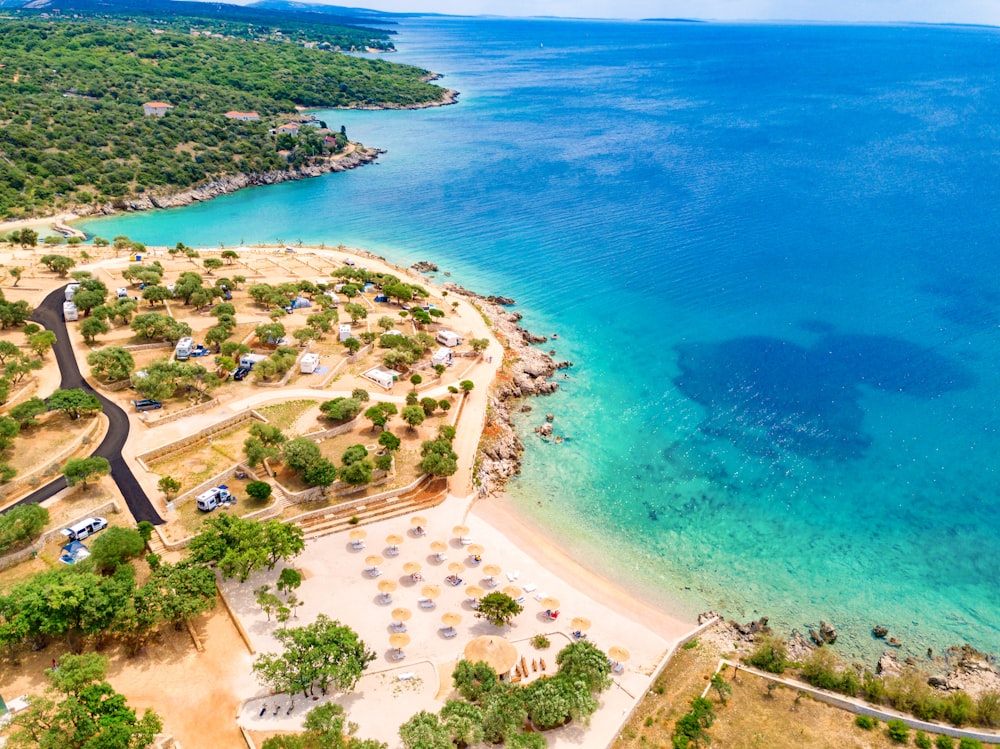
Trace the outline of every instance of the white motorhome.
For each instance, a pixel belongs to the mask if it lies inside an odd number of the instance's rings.
[[[65,290],[65,301],[72,301],[76,292],[79,288],[80,284],[76,282],[68,284]]]
[[[319,364],[320,358],[318,354],[310,352],[303,355],[300,362],[300,372],[304,374],[310,374],[315,372]]]
[[[453,360],[453,355],[450,349],[446,347],[441,347],[432,356],[431,361],[432,367],[440,364],[447,366],[451,364]]]
[[[196,499],[196,504],[198,509],[205,512],[209,512],[224,504],[228,504],[236,500],[230,493],[227,486],[223,485],[222,486],[214,487],[199,495]]]
[[[352,325],[345,323],[339,325],[339,341],[343,342],[353,337],[351,326]]]
[[[108,523],[106,519],[101,517],[89,517],[67,528],[59,531],[71,541],[80,541],[107,527]]]
[[[437,334],[435,340],[445,346],[450,347],[458,346],[461,342],[461,338],[455,332],[448,330],[440,330]]]
[[[267,355],[249,353],[241,356],[239,360],[239,366],[248,369],[252,369],[255,364],[268,358]]]
[[[189,358],[194,347],[194,342],[192,337],[183,337],[178,340],[175,349],[175,358],[178,360],[185,360]]]
[[[75,321],[79,319],[78,310],[75,304],[71,301],[65,301],[63,307],[64,321]]]

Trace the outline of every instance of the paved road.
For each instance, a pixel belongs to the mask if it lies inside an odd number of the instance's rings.
[[[49,294],[36,309],[31,319],[57,334],[53,350],[62,376],[60,387],[64,389],[80,388],[97,396],[109,423],[108,434],[93,454],[107,459],[111,467],[111,473],[136,521],[147,521],[157,525],[165,521],[161,518],[122,457],[121,452],[129,433],[130,425],[127,415],[115,404],[96,391],[83,379],[73,353],[62,313],[62,307],[65,297],[64,287],[60,287]],[[17,505],[40,502],[53,496],[66,487],[65,477],[60,477],[19,501]]]

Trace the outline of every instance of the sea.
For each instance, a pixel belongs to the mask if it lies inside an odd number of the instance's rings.
[[[740,621],[765,617],[782,634],[834,624],[844,654],[873,657],[884,647],[869,632],[880,623],[916,658],[960,643],[1000,651],[1000,30],[986,27],[743,24],[434,18],[401,19],[391,58],[441,73],[441,84],[461,92],[458,105],[415,111],[326,111],[318,114],[328,125],[386,152],[375,165],[309,180],[247,190],[187,208],[110,217],[81,224],[91,234],[124,235],[151,244],[240,247],[265,242],[363,247],[404,265],[428,259],[473,291],[513,297],[528,329],[551,338],[540,347],[575,366],[556,375],[561,389],[517,418],[526,446],[522,474],[510,484],[507,501],[583,561],[620,585],[682,617],[712,608]],[[542,440],[533,431],[548,412],[558,439]]]

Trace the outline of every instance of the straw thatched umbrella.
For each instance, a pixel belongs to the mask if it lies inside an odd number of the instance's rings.
[[[386,594],[393,592],[398,588],[397,583],[392,580],[386,579],[378,582],[378,590],[383,593]]]
[[[620,663],[629,660],[630,654],[628,650],[620,646],[612,646],[608,652],[608,657],[617,663]]]
[[[349,534],[349,539],[352,541],[359,541],[364,539],[367,535],[367,530],[360,528],[356,528],[351,530]]]
[[[414,575],[420,572],[421,568],[420,564],[414,561],[410,561],[403,565],[403,573],[410,575]]]
[[[397,633],[390,635],[390,645],[398,651],[410,644],[410,636],[406,633]]]
[[[412,615],[411,609],[401,607],[393,610],[391,615],[394,621],[399,622],[404,622],[410,619]]]
[[[484,552],[484,547],[480,544],[472,544],[467,547],[468,554],[471,556],[482,556]]]
[[[541,606],[545,609],[550,611],[554,611],[559,609],[560,605],[560,601],[553,597],[546,597],[541,600]]]
[[[455,627],[460,623],[462,618],[460,613],[455,612],[446,612],[441,618],[442,623],[449,627]]]
[[[574,631],[587,631],[591,626],[591,621],[584,617],[574,617],[571,622],[571,626]]]
[[[487,564],[483,567],[483,571],[484,575],[491,578],[500,575],[502,570],[500,566],[496,564],[490,563],[492,564]]]
[[[421,595],[426,598],[432,599],[432,600],[440,596],[441,590],[439,586],[435,585],[425,585],[421,591]]]
[[[452,530],[453,534],[457,537],[461,538],[468,535],[470,531],[468,526],[464,525],[456,525]]]
[[[371,568],[375,568],[382,564],[384,560],[382,556],[377,554],[373,554],[366,557],[365,562],[366,565]]]
[[[468,598],[477,599],[481,598],[485,595],[485,591],[482,587],[474,585],[469,585],[466,589],[466,593]]]
[[[500,675],[508,673],[517,661],[518,657],[517,649],[509,642],[502,637],[486,635],[476,638],[469,642],[464,651],[464,658],[471,662],[484,662]]]
[[[402,535],[396,534],[391,534],[386,537],[386,543],[389,549],[393,550],[394,552],[398,552],[398,547],[404,540]]]
[[[504,587],[502,592],[506,595],[514,599],[519,598],[522,594],[522,590],[519,586],[513,585],[508,586]]]
[[[466,570],[463,564],[459,562],[453,562],[448,565],[449,572],[456,576],[461,574]]]

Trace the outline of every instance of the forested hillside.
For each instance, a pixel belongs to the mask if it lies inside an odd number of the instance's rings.
[[[101,18],[78,20],[31,19],[0,16],[0,217],[40,214],[75,204],[112,201],[150,191],[161,193],[187,188],[221,175],[284,168],[291,152],[317,149],[315,130],[281,141],[269,132],[290,117],[297,107],[408,106],[441,100],[444,89],[422,81],[428,71],[374,59],[364,59],[301,43],[186,30],[183,18],[168,24],[139,19]],[[143,116],[143,102],[160,101],[173,105],[164,116]],[[224,116],[230,110],[258,112],[260,120],[242,122]]]

